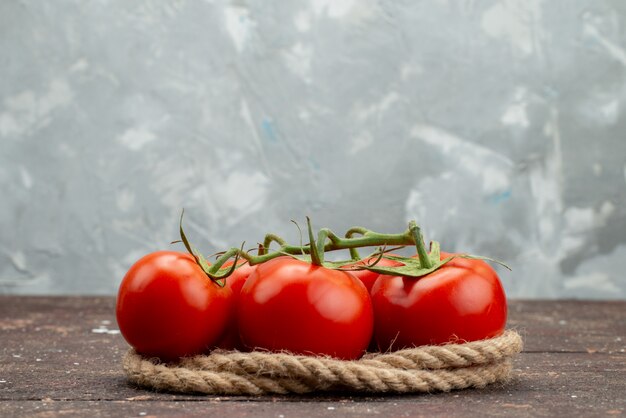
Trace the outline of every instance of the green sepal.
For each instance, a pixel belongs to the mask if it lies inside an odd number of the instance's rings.
[[[373,266],[377,264],[382,258],[387,258],[384,251],[380,250],[367,256],[363,259],[352,259],[336,261],[324,261],[323,266],[327,268],[345,271],[355,271],[362,270],[366,269],[365,266]]]
[[[440,257],[440,244],[434,240],[430,246],[430,252],[426,255],[430,265],[427,267],[423,266],[419,259],[415,257],[405,257],[382,254],[378,253],[379,259],[369,263],[354,265],[354,260],[350,263],[351,265],[346,267],[345,264],[333,267],[325,265],[326,267],[338,269],[346,271],[355,270],[368,270],[377,273],[386,275],[412,277],[417,278],[429,274],[438,269],[455,257],[454,255],[441,260]],[[377,264],[380,258],[383,258],[400,262],[402,266],[380,266]]]
[[[412,257],[411,258],[387,255],[383,256],[385,258],[403,263],[403,266],[390,266],[364,265],[355,266],[357,271],[365,269],[381,274],[395,276],[416,277],[422,277],[433,272],[455,258],[461,258],[488,261],[496,263],[510,270],[512,269],[501,261],[487,257],[465,254],[454,254],[440,261],[440,246],[438,242],[433,241],[428,256],[429,260],[433,265],[427,269],[421,266],[419,259]]]
[[[329,269],[347,271],[362,270],[366,268],[358,265],[350,266],[361,261],[359,260],[347,259],[349,260],[331,261],[323,261],[321,266]],[[312,261],[312,257],[308,254],[302,255],[297,255],[291,254],[284,252],[279,252],[282,254],[291,258],[309,263],[315,265]]]
[[[378,265],[370,266],[364,265],[363,268],[364,269],[385,275],[396,276],[412,277],[416,278],[425,276],[433,272],[452,260],[456,256],[451,256],[442,260],[432,261],[432,265],[427,268],[421,266],[419,259],[415,258],[395,257],[385,257],[404,263],[400,266],[376,266]]]

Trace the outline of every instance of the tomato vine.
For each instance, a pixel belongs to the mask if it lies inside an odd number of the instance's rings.
[[[505,264],[490,258],[465,254],[454,254],[442,259],[438,241],[430,241],[430,252],[426,249],[421,229],[414,220],[410,221],[406,230],[402,233],[392,234],[380,233],[358,226],[348,229],[344,237],[340,237],[329,228],[323,228],[318,231],[316,240],[310,217],[306,217],[309,243],[302,245],[291,245],[278,235],[270,233],[265,236],[263,242],[258,245],[257,255],[252,255],[242,247],[232,247],[218,255],[214,264],[210,265],[202,254],[188,241],[182,226],[184,210],[180,219],[180,231],[181,241],[208,277],[222,287],[225,279],[240,265],[239,259],[245,259],[249,265],[254,266],[285,255],[310,262],[311,264],[333,269],[348,271],[366,270],[385,275],[411,277],[422,277],[438,269],[455,258],[466,258],[492,261],[509,268]],[[416,246],[417,257],[403,257],[387,255],[389,246],[394,247]],[[327,251],[349,250],[351,259],[338,261],[326,261],[324,256]],[[362,259],[356,249],[367,247],[379,247],[376,251]],[[382,258],[396,261],[395,265],[378,265]],[[279,249],[270,250],[272,243],[279,244]],[[224,265],[230,266],[227,270]]]

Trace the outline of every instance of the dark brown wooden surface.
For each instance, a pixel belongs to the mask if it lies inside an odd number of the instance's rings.
[[[213,397],[157,393],[136,388],[127,383],[120,366],[121,357],[128,347],[116,329],[113,298],[81,297],[28,297],[0,296],[0,417],[23,416],[212,416],[229,417],[374,416],[614,416],[624,415],[626,407],[626,302],[534,301],[510,301],[509,326],[521,332],[525,341],[525,349],[515,362],[514,378],[510,383],[479,390],[467,390],[425,395],[383,396],[352,396],[340,395],[253,397]]]

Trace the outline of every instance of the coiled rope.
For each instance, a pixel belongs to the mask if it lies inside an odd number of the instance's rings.
[[[447,391],[472,387],[480,388],[493,383],[505,381],[510,377],[512,357],[522,350],[522,339],[517,332],[508,330],[498,337],[460,344],[449,344],[441,346],[424,346],[387,353],[370,353],[356,361],[346,361],[328,357],[320,357],[255,351],[247,353],[234,351],[214,351],[209,354],[186,358],[175,364],[162,364],[156,359],[146,359],[131,349],[123,358],[123,367],[130,381],[137,385],[163,391],[220,395],[249,395],[301,393],[335,390],[370,393],[401,393]]]

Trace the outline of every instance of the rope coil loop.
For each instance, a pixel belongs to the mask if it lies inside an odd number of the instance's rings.
[[[439,346],[425,346],[388,353],[370,353],[356,361],[346,361],[328,357],[316,357],[284,353],[221,351],[214,351],[209,354],[186,358],[175,364],[161,364],[155,359],[146,359],[132,349],[124,356],[123,367],[130,381],[134,384],[156,390],[189,393],[201,393],[209,395],[250,395],[302,393],[335,390],[369,393],[407,393],[445,391],[475,387],[479,388],[493,383],[506,381],[510,376],[512,358],[522,350],[522,339],[516,331],[507,330],[500,336],[486,340]]]

